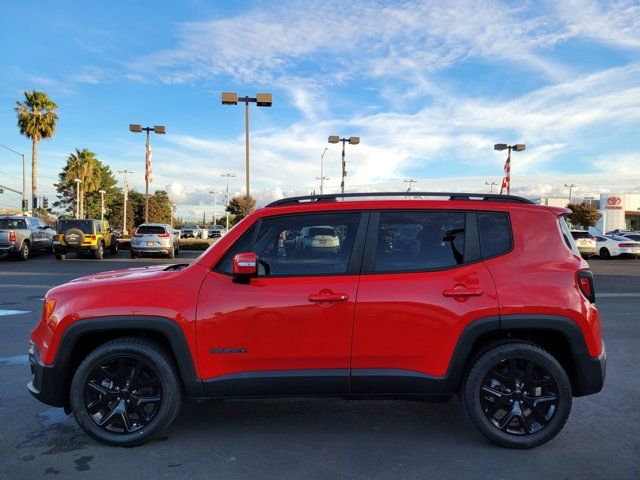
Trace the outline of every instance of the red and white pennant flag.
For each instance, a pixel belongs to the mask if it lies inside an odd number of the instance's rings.
[[[152,166],[152,153],[148,135],[147,137],[146,146],[146,157],[145,174],[145,178],[148,183],[150,183],[153,181]]]
[[[501,188],[500,194],[502,194],[506,189],[506,195],[510,194],[510,164],[511,162],[510,151],[504,167],[504,176]]]

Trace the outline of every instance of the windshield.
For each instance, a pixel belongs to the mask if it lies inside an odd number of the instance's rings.
[[[0,229],[27,229],[26,223],[24,219],[0,219]]]
[[[65,233],[71,229],[80,229],[83,233],[88,234],[93,234],[93,220],[84,220],[74,219],[72,220],[60,220],[58,223],[58,233]]]
[[[165,234],[165,228],[161,226],[140,226],[137,230],[136,234]]]

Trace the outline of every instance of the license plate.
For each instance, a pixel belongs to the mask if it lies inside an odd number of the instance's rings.
[[[149,246],[153,246],[154,244],[154,242],[147,242],[148,247]]]

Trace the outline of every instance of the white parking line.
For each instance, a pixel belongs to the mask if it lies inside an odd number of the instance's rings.
[[[0,309],[0,316],[13,315],[32,313],[32,311],[18,310],[8,310]]]
[[[0,288],[4,287],[11,288],[42,288],[49,289],[54,287],[57,285],[53,285],[31,284],[10,284],[0,283]]]
[[[4,357],[0,357],[0,366],[28,365],[28,355],[15,355],[17,356]]]
[[[618,293],[597,293],[596,291],[596,297],[599,298],[614,298],[618,297],[622,298],[627,297],[640,297],[640,292]]]

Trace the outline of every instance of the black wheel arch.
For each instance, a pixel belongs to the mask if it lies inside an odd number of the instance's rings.
[[[68,408],[69,404],[69,389],[75,370],[90,351],[110,340],[125,336],[141,336],[155,340],[164,347],[174,360],[179,372],[185,393],[191,398],[201,398],[205,396],[202,382],[197,376],[194,363],[188,343],[180,326],[174,321],[166,317],[146,316],[111,316],[79,320],[68,327],[64,333],[52,365],[41,367],[49,371],[47,375],[42,375],[43,383],[40,390],[40,400],[51,405]]]

